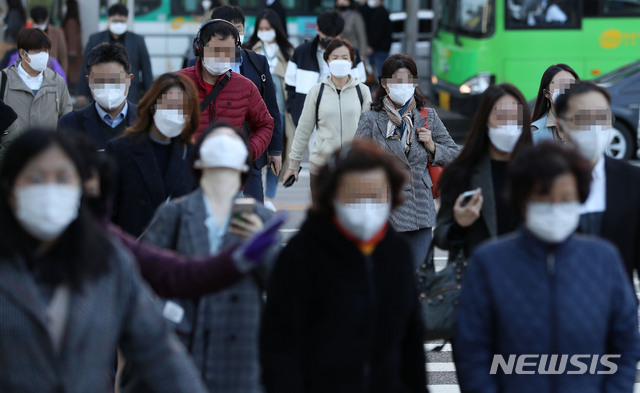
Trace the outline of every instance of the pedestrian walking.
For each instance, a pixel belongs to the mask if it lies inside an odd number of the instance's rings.
[[[349,72],[355,59],[355,50],[348,40],[336,38],[328,44],[323,56],[324,61],[329,65],[331,75],[311,89],[307,95],[300,119],[296,128],[289,158],[290,162],[284,177],[285,181],[291,176],[298,180],[299,170],[303,155],[307,148],[311,135],[315,128],[315,139],[309,157],[311,179],[310,183],[312,199],[316,196],[317,192],[316,182],[319,171],[331,153],[351,141],[355,134],[361,114],[367,111],[371,104],[371,95],[368,87],[357,79],[351,76]]]
[[[515,155],[509,169],[509,187],[510,203],[525,219],[524,226],[514,233],[478,247],[472,254],[463,282],[457,316],[454,351],[454,358],[461,391],[470,393],[492,391],[527,393],[542,392],[632,392],[636,378],[636,366],[640,356],[640,339],[638,332],[637,301],[632,287],[628,285],[620,255],[612,244],[594,237],[574,234],[579,222],[580,204],[587,200],[591,175],[590,164],[573,151],[548,141],[535,147],[527,147]]]
[[[432,237],[432,228],[436,222],[436,214],[432,189],[433,181],[427,165],[444,166],[457,156],[459,149],[451,137],[434,109],[428,108],[426,99],[418,86],[418,75],[416,63],[410,56],[398,54],[387,58],[382,69],[381,84],[371,105],[371,110],[362,114],[356,133],[356,138],[371,140],[393,155],[401,167],[407,174],[408,182],[404,189],[404,203],[392,213],[390,221],[395,230],[401,233],[410,241],[416,267],[426,258]]]
[[[400,206],[403,196],[404,173],[389,155],[369,141],[354,141],[334,153],[320,171],[318,179],[318,195],[301,229],[288,243],[278,258],[269,282],[267,303],[262,322],[260,342],[264,382],[267,393],[358,392],[426,392],[425,357],[422,340],[423,336],[411,249],[405,241],[389,224],[389,213]]]
[[[445,168],[440,178],[441,203],[434,232],[434,241],[438,247],[449,251],[449,261],[453,262],[462,251],[463,259],[467,259],[478,245],[487,240],[516,230],[521,222],[519,211],[511,207],[507,199],[507,177],[508,166],[516,150],[533,143],[528,119],[530,119],[527,102],[515,86],[508,84],[489,86],[483,95],[474,117],[463,148],[458,157]]]
[[[151,219],[157,207],[168,199],[179,197],[193,191],[194,184],[188,162],[191,150],[191,139],[199,124],[199,109],[196,90],[192,82],[184,75],[168,73],[159,76],[139,103],[137,120],[122,136],[106,143],[106,150],[117,162],[118,172],[114,187],[113,222],[129,233],[136,237],[140,235]]]
[[[569,65],[560,63],[549,67],[544,73],[541,80],[533,111],[532,120],[532,134],[534,143],[539,143],[545,140],[553,140],[560,141],[556,120],[557,119],[555,107],[555,103],[558,97],[562,94],[573,84],[580,79],[577,74]]]
[[[336,0],[336,8],[343,18],[344,20],[344,27],[340,37],[350,42],[359,53],[363,62],[367,62],[367,51],[368,45],[366,28],[364,19],[355,5],[355,0]],[[365,79],[360,81],[364,83]]]
[[[358,8],[363,17],[366,25],[367,38],[369,47],[363,50],[370,64],[374,66],[376,70],[376,76],[380,76],[383,64],[389,55],[392,39],[393,28],[389,16],[389,12],[384,6],[382,0],[368,0]]]
[[[67,0],[65,4],[67,12],[63,12],[63,17],[61,26],[63,30],[68,50],[68,64],[67,79],[70,91],[75,94],[79,81],[83,58],[82,26],[80,20],[79,6],[77,0]]]
[[[113,391],[108,382],[108,373],[113,364],[114,349],[117,345],[141,371],[141,377],[153,392],[206,393],[206,389],[182,346],[161,317],[147,288],[142,282],[129,255],[97,226],[92,222],[81,199],[82,192],[81,163],[77,153],[63,135],[37,130],[27,130],[10,145],[0,170],[0,227],[3,234],[0,238],[0,354],[0,390],[4,392],[41,393],[63,389],[71,393]]]
[[[47,9],[42,6],[36,6],[31,9],[30,14],[34,28],[38,28],[45,32],[51,41],[50,57],[57,60],[66,76],[68,72],[68,50],[64,33],[62,29],[52,24]]]

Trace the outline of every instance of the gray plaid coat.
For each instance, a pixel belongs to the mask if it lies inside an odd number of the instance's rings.
[[[196,301],[173,301],[181,306],[185,312],[184,316],[176,326],[176,331],[188,348],[208,387],[211,392],[238,393],[255,393],[262,392],[258,352],[258,337],[262,307],[262,291],[266,277],[266,267],[263,263],[259,268],[242,280],[225,290],[201,298]],[[161,206],[157,212],[142,240],[163,248],[173,249],[184,255],[209,255],[210,248],[207,228],[204,223],[206,212],[202,190],[199,188],[190,194]],[[271,212],[261,206],[256,206],[256,212],[265,223],[272,216]],[[222,247],[240,243],[241,239],[227,233],[224,237]]]
[[[207,393],[191,360],[162,317],[146,287],[140,279],[134,263],[128,254],[118,249],[112,258],[109,270],[99,278],[86,284],[81,292],[72,291],[66,329],[60,350],[56,351],[47,327],[45,315],[46,306],[38,292],[38,288],[24,261],[18,256],[0,256],[0,392],[41,393],[63,392],[67,393],[110,392],[114,390],[109,382],[116,346],[120,347],[128,360],[136,364],[143,371],[142,376],[154,392]]]
[[[389,118],[385,111],[368,111],[362,114],[360,119],[355,137],[372,141],[393,155],[400,167],[404,169],[409,180],[404,186],[404,203],[393,211],[390,218],[390,222],[396,231],[401,232],[413,231],[435,226],[436,222],[436,213],[431,188],[433,184],[427,166],[427,159],[435,166],[444,166],[457,156],[459,149],[447,131],[444,125],[437,115],[436,111],[430,108],[428,112],[429,125],[436,147],[435,156],[428,152],[417,139],[417,133],[413,133],[414,137],[408,157],[404,152],[404,148],[401,140],[387,139],[386,135]],[[412,117],[415,130],[426,125],[426,119],[420,117],[419,109],[414,109]]]

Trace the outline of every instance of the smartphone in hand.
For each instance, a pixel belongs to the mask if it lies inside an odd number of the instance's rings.
[[[292,174],[291,176],[284,181],[283,185],[286,189],[287,188],[293,185],[295,181],[295,175]],[[302,168],[301,165],[298,170],[298,174],[299,174]]]

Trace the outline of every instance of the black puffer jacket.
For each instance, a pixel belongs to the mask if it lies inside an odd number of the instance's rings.
[[[426,392],[425,360],[422,338],[422,326],[409,246],[389,227],[387,234],[370,257],[365,257],[355,244],[346,239],[329,218],[311,212],[297,236],[292,239],[277,260],[268,288],[268,299],[261,330],[261,359],[267,393],[335,393],[374,392],[385,393]]]

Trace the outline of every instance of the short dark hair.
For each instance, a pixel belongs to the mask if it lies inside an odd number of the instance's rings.
[[[38,23],[43,22],[48,18],[49,14],[46,8],[42,6],[36,6],[31,9],[30,14],[31,18],[33,19],[35,23]]]
[[[221,128],[229,128],[235,131],[244,143],[249,153],[247,157],[246,164],[248,168],[252,168],[253,162],[251,157],[248,138],[243,132],[239,131],[225,121],[214,121],[208,128],[204,130],[197,140],[194,146],[191,157],[191,165],[194,181],[198,184],[202,176],[202,169],[195,167],[196,161],[200,159],[200,149],[207,136]],[[249,177],[250,173],[249,170],[241,174],[241,185],[245,185]]]
[[[128,12],[129,12],[126,6],[122,4],[119,3],[115,4],[108,8],[107,15],[109,17],[118,15],[128,17]]]
[[[99,44],[89,51],[86,60],[86,64],[87,74],[90,74],[92,66],[99,63],[104,63],[115,62],[121,64],[127,74],[131,74],[131,66],[127,50],[122,44],[116,43],[105,42]]]
[[[390,194],[392,208],[399,206],[403,201],[403,187],[406,180],[406,176],[396,163],[393,157],[372,142],[357,139],[334,152],[320,170],[317,177],[316,184],[317,193],[313,208],[314,210],[330,216],[334,214],[333,202],[336,196],[341,178],[347,173],[383,169],[386,173],[390,188]]]
[[[240,22],[244,27],[245,23],[245,17],[243,12],[241,8],[237,6],[227,5],[223,5],[213,9],[211,15],[211,19],[221,19],[226,20],[232,23]]]
[[[317,20],[317,25],[319,30],[324,34],[329,37],[336,37],[342,33],[344,26],[344,20],[338,11],[334,10],[327,10],[318,15]]]
[[[545,93],[556,74],[563,71],[572,74],[576,81],[581,80],[575,70],[568,65],[563,63],[559,63],[548,67],[542,76],[532,116],[532,121],[536,121],[548,113],[551,105],[549,98],[545,97]]]
[[[200,40],[200,44],[204,47],[215,36],[225,39],[231,36],[237,41],[239,40],[239,32],[232,24],[225,22],[220,21],[216,23],[209,23],[201,29],[199,34]],[[204,58],[204,51],[201,51],[200,56]]]
[[[22,49],[26,51],[35,50],[51,50],[51,41],[47,34],[43,31],[37,28],[24,28],[19,31],[16,41],[17,48]]]
[[[602,94],[606,99],[609,105],[611,104],[611,97],[609,92],[602,87],[590,81],[576,81],[576,83],[572,85],[562,94],[558,97],[555,104],[556,110],[556,116],[560,118],[564,117],[569,108],[569,101],[572,97],[591,92],[596,92]]]
[[[352,63],[355,63],[355,50],[352,44],[348,40],[339,38],[334,38],[336,39],[331,40],[327,46],[324,52],[323,57],[326,63],[328,61],[329,57],[332,52],[336,49],[340,47],[346,47],[349,51],[350,59]]]
[[[546,141],[538,145],[526,147],[520,150],[511,160],[508,171],[509,185],[509,198],[511,205],[523,214],[527,202],[533,192],[544,194],[548,194],[552,187],[554,180],[559,176],[566,174],[572,174],[576,181],[580,203],[584,203],[589,195],[591,179],[591,164],[581,156],[575,148],[563,145],[550,141]]]
[[[400,69],[405,68],[409,70],[413,77],[418,78],[418,70],[415,61],[409,56],[405,54],[395,54],[388,57],[381,68],[379,80],[392,77],[393,73]],[[380,82],[375,93],[376,99],[371,102],[371,109],[375,111],[383,111],[383,98],[388,94]],[[420,109],[428,105],[428,100],[424,95],[419,86],[416,86],[414,96],[416,104],[416,108]]]

